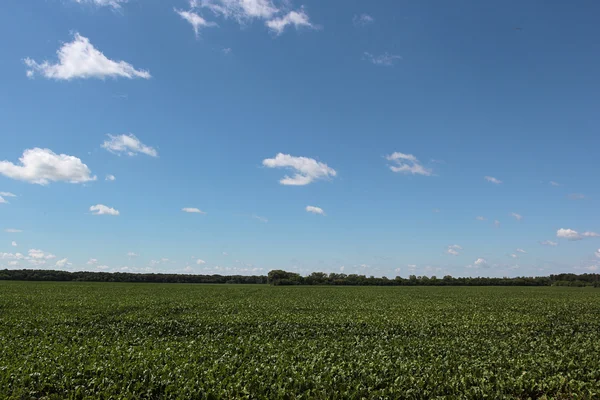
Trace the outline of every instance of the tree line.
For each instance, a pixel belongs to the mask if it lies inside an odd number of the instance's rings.
[[[302,276],[297,273],[280,270],[272,270],[265,276],[219,275],[167,274],[144,273],[98,272],[85,271],[73,272],[54,270],[35,270],[31,269],[13,270],[0,270],[0,280],[41,281],[111,282],[181,283],[236,284],[305,285],[373,286],[574,286],[578,287],[589,286],[600,287],[600,274],[576,274],[566,273],[540,277],[491,278],[487,277],[454,277],[447,275],[441,278],[411,275],[406,279],[399,276],[394,278],[367,276],[363,275],[314,272],[307,276]]]

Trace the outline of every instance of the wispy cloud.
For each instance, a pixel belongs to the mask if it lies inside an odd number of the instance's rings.
[[[264,217],[254,214],[253,213],[252,218],[257,220],[263,223],[268,223],[268,219],[265,217]]]
[[[447,247],[446,254],[457,256],[461,253],[458,251],[463,249],[461,246],[457,245],[451,245]]]
[[[110,174],[106,175],[105,180],[108,181],[115,181],[116,179],[117,178],[113,175]]]
[[[126,78],[130,79],[137,78],[149,79],[151,76],[149,72],[145,70],[137,70],[130,64],[124,61],[115,61],[108,58],[91,44],[88,38],[82,36],[75,32],[73,41],[65,44],[57,51],[58,59],[58,63],[52,64],[47,61],[39,63],[30,58],[26,58],[24,62],[29,69],[27,71],[27,77],[33,77],[37,72],[47,79],[64,80],[97,78],[102,79],[109,77],[112,78]]]
[[[549,184],[553,186],[557,186],[555,187],[561,186],[560,184],[554,181],[550,181]]]
[[[382,66],[393,66],[396,62],[398,60],[402,59],[402,57],[398,55],[388,53],[388,52],[378,55],[373,54],[368,52],[364,52],[362,57],[375,65]]]
[[[513,212],[512,212],[509,214],[517,220],[517,221],[521,221],[523,218],[523,216],[517,213]]]
[[[353,18],[353,22],[354,26],[359,27],[363,27],[373,23],[374,22],[374,18],[368,14],[364,14],[356,15]]]
[[[475,218],[479,221],[485,221],[486,219],[486,218],[482,216],[478,216]]]
[[[518,248],[517,247],[516,252],[525,254],[527,253],[524,249]]]
[[[16,195],[10,192],[0,192],[0,196],[7,197],[17,197]]]
[[[393,163],[389,167],[393,172],[400,173],[408,174],[429,176],[433,175],[432,169],[425,168],[415,156],[411,154],[406,154],[398,152],[395,152],[390,155],[386,156],[386,159]]]
[[[501,224],[499,220],[494,220],[493,224],[494,224],[495,227],[500,227]]]
[[[272,19],[266,22],[267,27],[278,35],[282,33],[287,26],[292,26],[297,29],[300,27],[312,28],[315,29],[315,27],[310,21],[308,16],[302,8],[298,11],[291,11],[285,15],[281,17]]]
[[[130,133],[131,134],[112,135],[108,134],[109,139],[108,139],[102,143],[101,147],[112,153],[120,155],[125,154],[129,156],[133,156],[140,153],[155,157],[159,156],[157,150],[150,146],[143,144],[135,135]]]
[[[91,171],[79,158],[64,154],[56,154],[48,149],[34,148],[25,150],[23,154],[19,159],[20,165],[7,161],[0,161],[0,174],[10,178],[35,184],[46,185],[52,182],[60,181],[74,183],[82,183],[92,181],[97,178],[91,175]]]
[[[329,178],[337,176],[337,172],[326,164],[307,157],[297,157],[286,154],[278,153],[275,158],[267,159],[263,160],[263,165],[269,168],[285,168],[293,170],[295,173],[293,177],[287,176],[280,180],[280,184],[298,186],[306,185],[316,180]]]
[[[4,231],[8,233],[19,233],[23,232],[22,230],[13,228],[6,228]]]
[[[324,211],[324,210],[319,207],[313,206],[307,206],[306,209],[307,212],[322,215],[326,215]]]
[[[489,182],[496,184],[500,184],[503,183],[502,181],[494,177],[490,176],[485,176],[484,179]]]
[[[82,4],[89,4],[97,6],[102,6],[111,7],[114,9],[118,9],[122,7],[120,6],[128,1],[129,0],[73,0],[77,3]]]
[[[181,211],[188,213],[192,213],[205,214],[207,213],[197,208],[193,207],[185,207],[181,209],[183,210]]]
[[[92,205],[89,209],[92,213],[94,215],[106,215],[117,216],[120,214],[119,211],[115,209],[102,204],[98,204],[93,206]]]
[[[550,246],[557,246],[558,244],[558,243],[553,241],[547,240],[543,241],[540,242],[541,245]]]
[[[572,200],[581,200],[586,198],[587,197],[583,194],[579,193],[573,193],[568,195],[568,198]]]
[[[191,11],[180,10],[175,8],[174,10],[181,18],[190,23],[194,31],[196,37],[199,37],[200,29],[208,27],[215,27],[218,25],[213,22],[207,21],[201,16],[195,12]]]

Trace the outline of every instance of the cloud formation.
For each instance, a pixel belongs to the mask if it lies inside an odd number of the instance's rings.
[[[10,178],[35,184],[46,185],[51,182],[55,182],[60,181],[72,183],[83,183],[96,180],[96,177],[91,175],[90,169],[79,158],[64,154],[56,154],[48,149],[34,148],[25,150],[23,154],[19,159],[20,165],[7,161],[0,161],[0,174]]]
[[[140,153],[155,157],[159,156],[157,150],[142,143],[135,135],[130,133],[131,134],[112,135],[108,134],[109,139],[108,139],[100,146],[112,153],[120,155],[125,154],[129,156],[133,156]]]
[[[319,207],[313,206],[307,206],[305,209],[306,211],[310,213],[322,215],[326,215],[324,211],[324,210]]]
[[[553,241],[547,240],[540,242],[541,245],[550,246],[557,246],[558,244],[558,243]]]
[[[117,216],[120,214],[119,211],[113,208],[106,206],[102,204],[96,204],[98,205],[91,206],[89,210],[94,214],[92,215],[106,215]]]
[[[356,15],[353,18],[353,22],[354,26],[359,27],[363,27],[368,25],[374,22],[374,18],[372,16],[362,13],[364,14]]]
[[[310,23],[308,15],[301,9],[298,11],[291,11],[287,14],[281,17],[272,19],[266,22],[267,27],[278,35],[282,33],[287,26],[292,26],[297,29],[300,27],[316,28]]]
[[[398,152],[395,152],[390,155],[386,156],[386,159],[394,164],[389,166],[390,170],[397,173],[430,176],[433,174],[432,170],[424,167],[414,155],[410,154],[406,154]]]
[[[513,212],[510,215],[516,219],[517,221],[521,221],[523,217],[521,217],[523,216],[517,213]]]
[[[112,7],[113,9],[117,9],[121,8],[121,4],[125,4],[128,0],[73,0],[76,2],[80,4],[92,4],[96,6],[103,6]]]
[[[485,176],[484,179],[489,182],[496,184],[500,184],[503,183],[502,181],[494,177],[489,176]]]
[[[218,25],[213,22],[207,21],[200,15],[192,11],[188,11],[180,10],[175,8],[174,10],[181,18],[185,20],[192,25],[194,32],[196,37],[199,37],[200,29],[208,27],[215,27]]]
[[[586,231],[580,234],[579,232],[571,229],[566,229],[562,228],[557,230],[556,236],[559,238],[563,238],[572,241],[582,240],[583,238],[600,237],[600,234],[595,232],[590,231]]]
[[[117,178],[113,175],[110,174],[106,175],[105,180],[108,181],[115,181],[116,179]]]
[[[326,164],[307,157],[296,157],[288,154],[278,153],[275,158],[267,159],[263,160],[262,164],[269,168],[285,168],[293,170],[296,173],[291,177],[287,175],[278,182],[283,185],[301,186],[306,185],[316,180],[329,178],[337,176],[337,172]]]
[[[447,247],[446,254],[456,256],[460,255],[459,250],[462,250],[462,247],[458,245],[451,245]]]
[[[115,61],[108,58],[91,44],[88,38],[82,36],[76,32],[72,42],[66,43],[57,51],[58,59],[58,63],[52,64],[47,61],[39,63],[30,58],[26,58],[24,62],[29,68],[27,71],[27,77],[33,77],[37,72],[47,79],[64,80],[98,78],[98,79],[113,78],[127,78],[129,79],[138,78],[148,79],[152,77],[149,72],[145,70],[137,70],[130,64],[124,61]]]
[[[397,60],[403,59],[400,55],[391,54],[387,52],[380,55],[374,55],[368,52],[364,52],[362,57],[375,65],[382,66],[393,66]]]
[[[8,233],[19,233],[23,232],[22,230],[13,228],[6,228],[4,231]]]
[[[187,213],[191,213],[206,214],[205,212],[197,208],[191,207],[185,207],[181,209],[183,210],[182,211]]]

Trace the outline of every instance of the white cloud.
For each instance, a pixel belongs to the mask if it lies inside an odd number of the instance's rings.
[[[517,213],[513,212],[510,215],[516,219],[517,221],[521,221],[523,217],[521,217],[523,216]]]
[[[191,6],[197,8],[201,7],[210,9],[212,12],[225,18],[233,18],[242,23],[250,19],[271,19],[279,11],[270,0],[190,0]]]
[[[98,260],[94,258],[90,258],[87,263],[87,265],[94,265],[98,263]]]
[[[549,184],[553,186],[561,186],[560,184],[554,181],[550,181]]]
[[[324,210],[319,207],[313,206],[307,206],[305,209],[307,212],[316,214],[325,215],[326,215],[324,211]]]
[[[22,260],[27,258],[27,257],[20,253],[4,253],[0,252],[0,259],[7,259],[12,260],[10,259],[18,260]]]
[[[485,221],[486,219],[485,217],[481,216],[477,216],[476,219],[480,221]]]
[[[573,193],[568,195],[568,198],[572,200],[581,200],[586,198],[586,196],[580,193]]]
[[[197,259],[196,262],[196,264],[201,265],[206,264],[206,262],[205,261],[201,259]]]
[[[222,53],[226,55],[231,54],[232,50],[231,48],[223,48],[221,51]]]
[[[567,229],[561,228],[562,229],[558,229],[556,235],[558,238],[562,238],[567,239],[573,241],[582,239],[581,235],[576,231],[571,229]]]
[[[486,176],[483,178],[489,182],[496,184],[500,184],[503,182],[494,177],[488,176]]]
[[[149,72],[144,70],[137,70],[129,63],[122,61],[115,61],[108,58],[91,44],[88,38],[82,36],[78,33],[75,33],[73,42],[65,43],[57,52],[59,62],[53,65],[46,61],[39,63],[30,58],[24,60],[25,64],[30,68],[27,72],[27,76],[33,77],[36,72],[49,79],[63,80],[97,78],[102,79],[109,77],[115,78],[119,77],[130,78],[140,78],[149,79],[151,76]]]
[[[71,263],[69,263],[67,258],[63,258],[65,259],[58,260],[55,265],[56,267],[63,268],[68,265],[71,265]]]
[[[281,17],[272,19],[266,22],[266,26],[278,35],[282,33],[287,26],[294,26],[297,30],[299,27],[303,27],[316,28],[311,23],[308,16],[302,8],[298,11],[291,11],[287,14]]]
[[[595,256],[599,258],[600,258],[600,248],[595,252]]]
[[[222,252],[223,257],[224,256],[228,256],[229,254],[226,252]]]
[[[475,260],[474,265],[478,267],[488,267],[488,262],[483,258],[477,258],[479,259]]]
[[[188,213],[194,213],[205,214],[207,213],[197,208],[190,207],[186,207],[181,209],[183,210],[181,211]]]
[[[158,156],[157,150],[142,143],[135,135],[130,133],[129,134],[114,135],[108,134],[109,139],[104,142],[101,147],[117,155],[125,154],[129,156],[133,156],[142,153],[154,157]]]
[[[129,271],[130,268],[128,266],[124,266],[119,269],[122,271]]]
[[[19,159],[21,166],[8,161],[0,161],[0,174],[13,179],[20,180],[35,184],[45,185],[51,182],[61,181],[73,183],[82,183],[95,180],[96,176],[91,176],[91,172],[87,166],[79,158],[63,154],[58,155],[48,149],[35,148],[25,150],[23,154]]]
[[[52,259],[57,257],[53,254],[49,253],[45,253],[44,251],[36,249],[29,249],[28,254],[31,259],[46,260]]]
[[[98,6],[103,6],[112,7],[113,9],[117,9],[121,8],[121,4],[125,4],[128,0],[73,0],[76,2],[80,4],[88,3],[91,4]]]
[[[116,179],[117,178],[113,175],[110,174],[106,175],[105,180],[108,181],[115,181]]]
[[[447,247],[446,253],[450,255],[456,256],[460,254],[458,250],[462,250],[462,247],[458,245],[451,245]]]
[[[306,185],[318,179],[323,179],[336,176],[337,172],[326,164],[307,157],[297,157],[286,154],[278,153],[275,158],[267,159],[263,160],[263,165],[269,168],[285,168],[292,169],[295,173],[293,177],[286,176],[278,182],[283,185],[294,185],[299,186]]]
[[[581,233],[582,237],[600,237],[600,234],[595,232],[588,231]]]
[[[374,18],[371,16],[367,14],[361,14],[359,15],[355,15],[353,18],[353,24],[358,27],[362,27],[370,24],[374,22]]]
[[[16,195],[10,192],[0,192],[0,196],[7,197],[17,197]]]
[[[390,54],[386,52],[382,54],[377,56],[372,54],[368,52],[363,53],[364,58],[371,62],[372,64],[380,66],[392,66],[398,60],[402,59],[402,57],[398,55]]]
[[[518,248],[517,247],[516,252],[525,254],[527,253],[524,249]]]
[[[500,223],[501,224],[499,220],[494,220],[494,226],[496,227],[500,227]]]
[[[1,195],[0,197],[0,204],[8,204],[8,200],[7,202]]]
[[[413,269],[413,270],[417,268],[417,265],[415,264],[407,264],[407,266],[409,269]]]
[[[17,247],[18,245],[16,241],[12,241],[11,244],[13,247]]]
[[[268,223],[268,219],[265,217],[260,216],[253,213],[252,218],[264,223]]]
[[[100,265],[96,267],[97,269],[102,270],[106,270],[110,268],[109,266],[105,265]]]
[[[5,232],[10,233],[19,233],[23,232],[22,230],[18,229],[11,228],[7,228],[6,227]]]
[[[193,271],[192,267],[191,266],[187,266],[184,268],[184,272],[189,273]]]
[[[515,259],[519,257],[518,256],[517,254],[510,254],[511,257]]]
[[[214,27],[218,25],[213,22],[207,21],[201,16],[196,13],[189,11],[179,10],[175,8],[174,11],[182,18],[191,24],[195,33],[196,37],[199,37],[199,33],[201,28],[210,27]]]
[[[558,244],[558,243],[553,241],[548,240],[540,242],[541,245],[550,246],[557,246]]]
[[[101,204],[96,204],[98,205],[91,206],[89,210],[94,214],[92,215],[108,215],[117,216],[120,214],[118,210],[109,207]]]
[[[389,166],[392,171],[397,173],[401,173],[417,175],[431,176],[433,174],[431,169],[425,168],[414,155],[410,154],[406,154],[398,152],[394,152],[393,154],[386,156],[387,160],[392,162],[397,165],[391,165]]]
[[[137,253],[133,252],[128,252],[127,255],[129,258],[137,257],[138,255]]]

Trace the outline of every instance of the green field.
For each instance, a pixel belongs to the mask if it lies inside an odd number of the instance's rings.
[[[9,398],[263,398],[267,399],[424,398],[600,398],[600,290],[592,288],[416,287],[283,287],[228,285],[0,282],[0,399]]]

